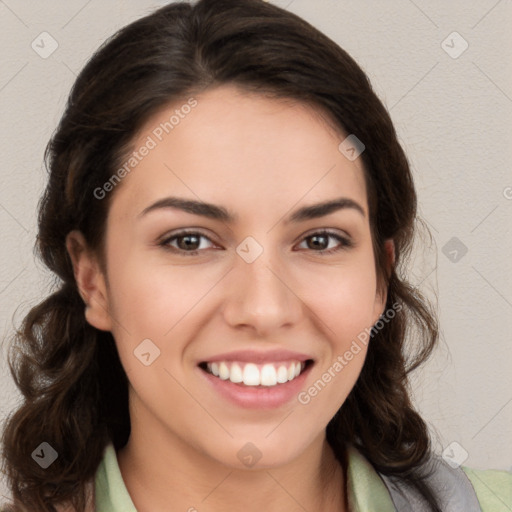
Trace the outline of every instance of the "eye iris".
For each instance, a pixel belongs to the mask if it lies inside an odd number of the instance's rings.
[[[318,240],[319,239],[326,241],[327,240],[327,236],[323,235],[314,235],[309,238],[310,239],[312,243],[309,245],[312,245],[313,248],[319,248],[319,246],[322,246],[321,249],[324,249],[325,243],[324,244],[320,243],[319,245]]]
[[[191,243],[187,242],[183,244],[179,242],[177,243],[180,247],[180,249],[196,249],[198,248],[194,246],[199,244],[199,237],[195,235],[189,235],[191,234],[180,236],[178,240],[182,240],[180,241],[193,239],[196,240]]]

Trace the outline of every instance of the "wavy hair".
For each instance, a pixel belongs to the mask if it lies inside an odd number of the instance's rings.
[[[127,379],[110,332],[99,331],[87,323],[65,242],[67,233],[77,228],[104,262],[104,235],[109,206],[115,190],[99,201],[93,191],[106,182],[126,159],[137,132],[150,116],[169,104],[218,85],[232,83],[246,91],[306,103],[327,114],[336,127],[347,134],[355,134],[367,147],[361,155],[367,188],[371,232],[379,285],[387,286],[387,309],[398,302],[394,319],[373,333],[364,365],[354,388],[326,428],[327,440],[341,462],[345,443],[353,443],[377,470],[414,486],[425,498],[433,511],[440,512],[434,491],[426,484],[422,468],[432,451],[427,425],[414,409],[409,396],[408,374],[427,359],[438,341],[438,322],[431,303],[407,281],[406,271],[416,228],[417,198],[408,161],[398,139],[389,114],[373,90],[365,73],[343,49],[300,17],[261,0],[201,0],[193,5],[174,2],[122,28],[100,47],[80,73],[72,89],[63,116],[45,151],[45,162],[49,174],[47,186],[39,204],[37,254],[58,279],[54,292],[28,312],[12,340],[8,359],[10,370],[24,402],[8,417],[2,434],[3,468],[15,503],[5,510],[16,512],[25,509],[52,512],[61,504],[71,504],[77,512],[87,510],[86,483],[93,479],[109,440],[118,449],[125,445],[130,434]],[[42,442],[48,442],[58,453],[58,459],[45,470],[32,460],[31,453]],[[395,266],[387,273],[384,241],[395,240]]]

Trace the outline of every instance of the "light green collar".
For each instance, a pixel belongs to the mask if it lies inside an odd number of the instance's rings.
[[[347,451],[348,465],[347,472],[348,496],[350,512],[395,512],[395,508],[392,501],[386,486],[378,474],[365,457],[352,445],[347,445]]]
[[[109,443],[105,449],[104,456],[96,473],[95,482],[95,509],[99,512],[137,512],[124,483],[119,467],[115,450],[113,444]]]

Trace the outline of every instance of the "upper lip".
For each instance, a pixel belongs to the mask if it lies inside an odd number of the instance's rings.
[[[237,361],[244,362],[261,363],[293,360],[303,362],[314,358],[309,355],[302,353],[281,349],[277,349],[275,350],[264,351],[258,350],[239,350],[216,355],[202,360],[201,362]]]

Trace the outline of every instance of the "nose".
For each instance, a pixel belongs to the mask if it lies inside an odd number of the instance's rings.
[[[250,264],[238,257],[233,270],[230,274],[230,283],[228,287],[224,310],[224,318],[231,327],[251,329],[261,336],[265,337],[282,328],[291,327],[299,322],[305,306],[300,297],[300,292],[289,271],[285,271],[285,265],[269,250],[265,249],[261,255]]]

